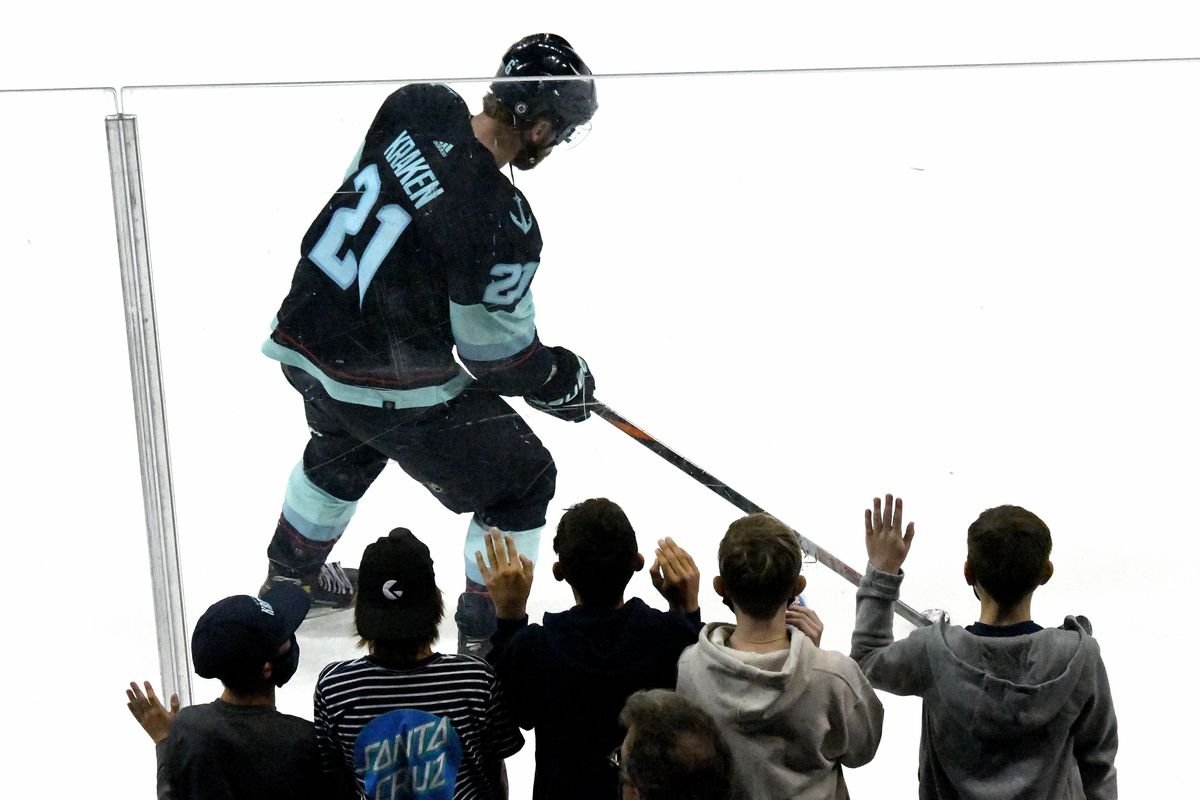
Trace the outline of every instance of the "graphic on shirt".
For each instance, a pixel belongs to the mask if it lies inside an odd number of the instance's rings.
[[[377,167],[372,163],[355,176],[354,185],[361,193],[354,208],[340,208],[335,211],[326,229],[308,255],[311,261],[342,289],[347,289],[357,280],[359,284],[360,306],[370,283],[376,272],[413,218],[397,204],[387,204],[375,215],[380,224],[372,236],[359,259],[353,251],[340,255],[347,237],[356,236],[363,228],[380,195],[381,181]]]
[[[421,209],[428,203],[444,193],[442,186],[430,167],[416,143],[407,131],[402,131],[384,152],[384,156],[404,191],[417,209]]]
[[[538,261],[522,264],[495,264],[489,272],[493,279],[485,291],[482,300],[484,304],[501,306],[510,305],[521,298],[530,284],[539,265]]]
[[[367,797],[376,800],[452,800],[462,756],[462,743],[449,719],[413,709],[398,709],[376,717],[363,728],[356,740],[354,754],[357,774],[362,778]]]
[[[510,218],[517,227],[527,234],[532,227],[533,221],[526,215],[520,195],[513,195],[517,206],[517,213],[510,212]]]

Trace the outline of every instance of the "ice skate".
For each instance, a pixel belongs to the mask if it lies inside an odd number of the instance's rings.
[[[460,594],[454,620],[458,628],[458,653],[486,657],[491,649],[490,637],[496,628],[495,606],[489,594],[472,591],[467,591]]]
[[[352,607],[357,588],[358,570],[353,568],[343,568],[339,562],[324,563],[315,573],[302,574],[270,561],[268,575],[259,592],[260,598],[275,582],[288,581],[299,585],[312,597],[312,607],[309,613],[310,617],[321,616],[328,613]]]

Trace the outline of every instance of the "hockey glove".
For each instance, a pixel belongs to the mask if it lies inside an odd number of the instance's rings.
[[[555,371],[547,382],[535,392],[524,398],[531,407],[565,420],[575,422],[586,420],[591,414],[590,406],[594,401],[593,397],[595,385],[594,379],[585,360],[563,347],[552,347],[556,362]]]

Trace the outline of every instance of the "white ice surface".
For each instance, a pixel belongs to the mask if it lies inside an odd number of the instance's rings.
[[[547,240],[535,289],[543,338],[579,349],[596,369],[602,399],[856,567],[862,568],[861,510],[875,493],[901,493],[919,530],[902,597],[916,608],[945,607],[959,623],[974,619],[974,600],[960,577],[966,525],[986,506],[1015,501],[1037,511],[1055,532],[1056,577],[1035,596],[1034,618],[1049,625],[1074,612],[1091,617],[1110,671],[1122,733],[1120,783],[1130,797],[1182,796],[1191,751],[1177,726],[1197,714],[1181,638],[1198,475],[1196,266],[1200,128],[1195,63],[732,78],[621,80],[601,84],[602,115],[586,143],[520,178]],[[121,706],[125,681],[159,677],[101,117],[114,110],[105,94],[0,95],[5,121],[1,243],[10,263],[0,327],[6,344],[10,610],[2,672],[18,734],[0,788],[5,797],[99,789],[107,796],[150,796],[153,750]],[[290,277],[300,233],[341,174],[386,87],[137,92],[126,99],[141,124],[189,622],[221,595],[254,590],[286,477],[305,440],[300,402],[257,348]],[[573,426],[526,414],[556,457],[561,475],[550,524],[571,501],[604,494],[626,506],[647,554],[658,536],[672,534],[697,556],[707,585],[717,542],[734,509],[599,420]],[[401,523],[431,544],[450,610],[458,589],[465,518],[456,519],[391,466],[370,491],[336,556],[353,563],[369,541]],[[888,718],[877,760],[847,775],[854,796],[914,795],[919,702],[884,695]],[[1056,41],[1028,15],[1035,56],[1181,55],[1165,25],[1158,41],[1085,26],[1075,32],[1055,16]],[[305,623],[302,672],[278,696],[282,709],[308,716],[314,674],[325,661],[356,655],[344,614]],[[811,565],[808,599],[827,623],[825,646],[847,650],[854,604],[850,585]],[[535,586],[534,613],[566,606],[570,593],[550,579],[548,533]],[[512,762],[514,798],[528,794],[532,745]],[[910,62],[968,59],[928,41]],[[979,60],[1000,60],[1020,49],[999,35]],[[764,66],[745,35],[738,66]],[[707,618],[726,613],[707,589],[701,600]],[[122,61],[132,84],[159,81]],[[218,687],[197,679],[196,699],[211,699]],[[644,572],[630,593],[654,598]],[[611,72],[643,65],[633,52]],[[440,74],[486,72],[488,63]],[[479,86],[460,87],[474,107]]]

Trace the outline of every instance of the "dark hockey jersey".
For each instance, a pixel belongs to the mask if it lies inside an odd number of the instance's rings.
[[[338,400],[377,407],[413,408],[434,405],[457,395],[475,379],[500,394],[525,395],[540,387],[552,373],[553,353],[538,340],[530,284],[539,262],[542,241],[536,221],[524,197],[498,169],[492,153],[474,138],[468,107],[454,91],[442,85],[418,84],[401,88],[386,99],[369,128],[359,154],[342,184],[313,222],[302,241],[301,258],[263,351],[267,356],[310,373]],[[454,359],[454,348],[470,374]]]

